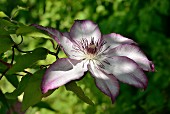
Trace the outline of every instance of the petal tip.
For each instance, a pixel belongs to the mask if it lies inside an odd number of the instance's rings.
[[[114,104],[116,99],[111,97],[111,101],[113,105]]]
[[[119,94],[119,90],[116,95],[111,95],[110,97],[113,105],[115,103],[116,99],[116,98]]]
[[[89,22],[95,24],[93,21],[89,20],[81,20],[77,19],[76,21],[75,19],[75,22],[84,23],[85,22]]]
[[[143,86],[144,86],[143,89],[146,90],[148,85],[148,79],[146,77],[146,81]]]
[[[155,72],[155,67],[153,63],[154,62],[150,62],[150,67],[152,72]]]
[[[48,91],[45,87],[41,86],[41,90],[42,94],[48,93],[46,92]]]

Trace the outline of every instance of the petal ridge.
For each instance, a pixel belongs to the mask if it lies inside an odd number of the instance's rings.
[[[125,56],[133,60],[145,71],[152,71],[153,73],[154,69],[154,65],[153,62],[148,60],[148,59],[145,55],[141,49],[140,51],[140,48],[134,45],[127,44],[123,44],[119,46],[109,50],[107,53],[107,54],[109,57],[116,56]]]
[[[95,83],[98,89],[106,95],[110,97],[112,101],[113,104],[117,95],[118,97],[119,91],[119,83],[118,81],[113,75],[105,73],[105,72],[100,69],[96,66],[97,67],[92,66],[92,64],[88,66],[88,68],[90,72],[95,80]]]
[[[139,88],[143,88],[145,89],[147,87],[148,81],[143,71],[136,62],[129,58],[124,56],[113,56],[115,57],[106,58],[109,63],[110,61],[110,65],[107,64],[103,62],[101,63],[105,66],[102,68],[101,69],[108,74],[112,74],[113,75],[120,81],[124,83],[126,83],[130,85],[132,85]]]

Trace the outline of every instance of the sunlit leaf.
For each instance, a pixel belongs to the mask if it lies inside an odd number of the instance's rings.
[[[94,104],[84,93],[82,89],[78,86],[77,85],[73,80],[72,82],[68,83],[65,85],[66,89],[73,92],[83,101],[88,104],[93,105],[94,105]]]
[[[38,60],[42,60],[46,59],[47,53],[48,55],[48,50],[44,48],[36,48],[33,52],[25,54],[26,55],[21,55],[21,56],[16,58],[16,62],[10,69],[7,73],[8,74],[12,74],[14,73],[23,71],[25,68],[28,68],[35,64]]]
[[[4,12],[0,11],[0,18],[7,17],[8,17]]]
[[[28,8],[20,6],[17,6],[18,10],[23,10],[28,11]]]
[[[16,76],[12,75],[5,75],[6,78],[16,89],[19,83],[18,78]]]

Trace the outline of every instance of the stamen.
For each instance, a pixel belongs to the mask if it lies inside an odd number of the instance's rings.
[[[100,63],[99,66],[104,69],[105,69],[105,67],[103,63],[99,61],[98,62]]]
[[[110,48],[110,46],[109,46],[102,52],[104,52]]]
[[[106,60],[102,61],[109,65],[112,65]]]
[[[76,42],[74,46],[73,44],[73,48],[77,53],[82,52],[84,55],[85,53],[85,56],[88,60],[93,59],[99,54],[100,51],[101,53],[104,44],[107,42],[105,41],[100,42],[102,41],[98,39],[96,42],[94,39],[94,37],[91,37],[90,41],[85,38],[81,38],[83,39],[80,41],[74,41]]]

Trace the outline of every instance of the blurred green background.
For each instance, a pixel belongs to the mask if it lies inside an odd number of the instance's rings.
[[[5,12],[8,16],[12,16],[14,21],[15,20],[28,25],[34,23],[53,27],[61,31],[68,31],[76,19],[88,19],[96,22],[99,26],[102,33],[105,34],[113,32],[118,33],[124,36],[132,39],[137,42],[148,58],[154,62],[156,70],[154,73],[146,73],[149,81],[148,88],[144,91],[128,85],[120,83],[120,93],[114,104],[111,104],[111,100],[97,89],[92,78],[88,74],[80,81],[78,83],[83,89],[85,93],[95,104],[95,106],[88,105],[81,101],[76,95],[71,92],[66,91],[64,87],[62,87],[57,90],[50,96],[44,99],[43,100],[51,105],[55,109],[59,112],[54,112],[46,109],[30,108],[27,110],[26,114],[74,114],[144,114],[166,114],[170,113],[170,61],[170,0],[95,0],[46,0],[0,0],[0,11]],[[45,39],[31,39],[27,38],[22,46],[23,49],[28,50],[35,49],[35,47],[45,47],[52,50],[52,45]],[[6,84],[5,81],[0,84],[5,90],[11,92],[12,85]],[[41,62],[51,63],[55,61],[55,57],[48,57],[47,60]],[[60,52],[60,57],[64,56],[62,52]],[[19,7],[20,11],[16,12]]]

